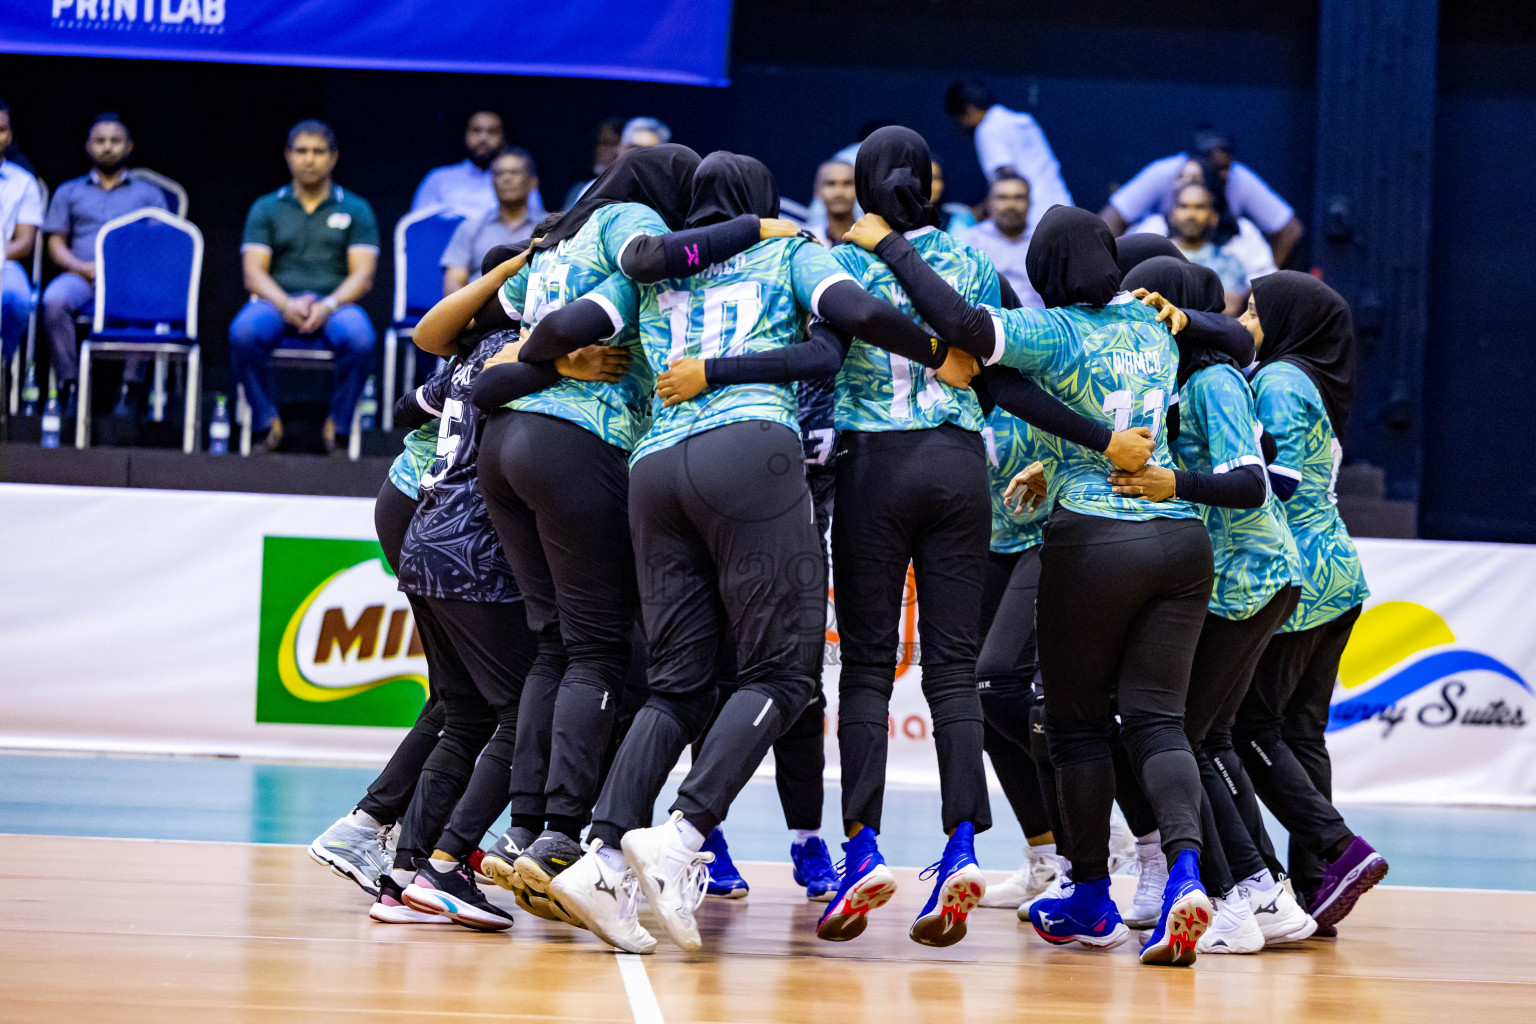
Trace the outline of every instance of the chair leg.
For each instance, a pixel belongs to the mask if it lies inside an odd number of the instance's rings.
[[[19,408],[21,364],[21,352],[19,348],[13,355],[9,368],[10,374],[8,393],[8,411],[11,416],[17,415]]]
[[[395,329],[391,327],[386,333],[384,341],[383,390],[382,426],[385,431],[393,430],[393,408],[395,397],[395,385],[398,341]]]
[[[200,349],[194,346],[188,353],[184,406],[183,452],[189,454],[197,450],[197,439],[200,414]]]
[[[166,399],[166,386],[167,354],[162,352],[155,355],[154,380],[151,398],[151,420],[156,423],[163,422]]]
[[[361,420],[361,406],[359,402],[354,408],[354,413],[351,421],[348,448],[348,457],[350,461],[357,461],[360,457],[361,439],[362,431],[360,426]]]
[[[79,360],[77,390],[76,396],[77,410],[75,448],[85,450],[89,445],[90,379],[91,358],[90,353],[90,345],[88,341],[81,345]]]
[[[236,419],[240,426],[240,453],[242,457],[249,456],[251,444],[251,410],[246,401],[243,386],[237,381],[236,386]]]

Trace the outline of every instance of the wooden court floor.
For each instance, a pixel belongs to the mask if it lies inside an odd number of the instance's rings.
[[[1475,1024],[1536,1019],[1536,893],[1381,888],[1362,900],[1335,940],[1314,940],[1252,956],[1203,957],[1191,971],[1139,966],[1130,943],[1109,953],[1049,948],[1008,911],[977,911],[968,939],[943,951],[916,946],[905,930],[927,893],[913,872],[897,872],[901,890],[860,940],[845,944],[820,943],[812,932],[819,910],[791,886],[787,865],[745,864],[752,896],[736,903],[709,901],[700,912],[706,951],[689,957],[662,942],[652,957],[620,956],[586,934],[521,914],[511,933],[479,934],[456,927],[386,926],[367,920],[367,897],[290,846],[0,836],[0,1022],[300,1021],[315,1024],[434,1021],[751,1022],[1104,1021],[1187,1021],[1388,1024],[1423,1021]],[[1129,896],[1129,879],[1117,879],[1117,896]]]

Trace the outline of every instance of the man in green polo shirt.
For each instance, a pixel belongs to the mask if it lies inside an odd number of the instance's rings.
[[[368,202],[334,184],[331,177],[339,154],[333,129],[319,120],[304,120],[290,130],[285,154],[293,183],[258,199],[248,213],[242,245],[243,280],[252,297],[231,323],[229,337],[233,368],[252,410],[252,429],[265,450],[277,450],[283,436],[270,374],[270,353],[279,346],[325,348],[335,354],[335,384],[324,436],[328,451],[344,450],[356,403],[372,365],[376,336],[372,324],[357,303],[372,288],[380,244],[376,219]]]

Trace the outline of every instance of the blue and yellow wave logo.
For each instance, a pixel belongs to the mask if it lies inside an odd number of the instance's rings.
[[[1536,692],[1514,669],[1484,653],[1458,646],[1456,637],[1441,615],[1426,607],[1413,602],[1391,601],[1375,605],[1360,615],[1339,665],[1339,681],[1347,695],[1330,706],[1329,733],[1367,721],[1415,693],[1455,675],[1470,671],[1487,671],[1506,677],[1531,694]]]

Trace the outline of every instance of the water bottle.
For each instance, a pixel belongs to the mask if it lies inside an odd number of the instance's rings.
[[[215,394],[215,407],[209,426],[208,454],[222,456],[228,455],[231,426],[226,396],[222,394]]]
[[[22,405],[21,416],[32,417],[37,415],[37,407],[40,397],[40,393],[37,382],[35,364],[29,360],[26,364],[21,394]]]
[[[359,429],[366,432],[374,430],[378,407],[376,383],[374,375],[369,375],[366,380],[359,403]]]
[[[45,449],[56,449],[60,446],[61,412],[55,388],[50,388],[48,398],[43,410],[41,420],[41,447]]]

